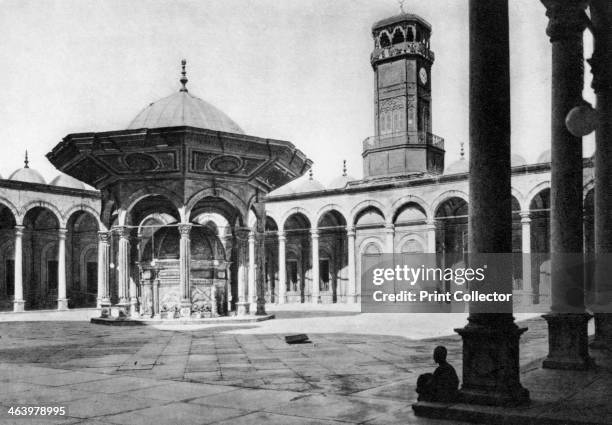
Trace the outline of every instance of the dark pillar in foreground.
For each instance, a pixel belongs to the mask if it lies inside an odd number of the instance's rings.
[[[470,118],[469,235],[469,253],[474,257],[483,253],[507,253],[508,257],[512,251],[512,234],[510,164],[510,96],[508,0],[470,0],[469,7],[470,42],[470,89],[469,106]],[[463,338],[463,383],[461,391],[463,400],[469,403],[499,405],[517,405],[529,400],[529,392],[520,385],[519,366],[519,337],[526,329],[519,329],[514,322],[511,304],[500,306],[500,312],[492,314],[480,313],[476,304],[471,304],[467,327],[456,330]],[[512,293],[512,281],[511,268],[505,273],[496,273],[491,283],[499,293]]]
[[[599,118],[596,134],[595,179],[595,252],[601,262],[597,262],[595,283],[596,295],[596,304],[593,308],[595,319],[595,340],[592,346],[612,348],[612,289],[612,280],[609,273],[610,267],[609,258],[612,254],[612,94],[612,3],[608,0],[591,0],[590,6],[593,29],[595,35],[593,56],[590,62],[593,74],[593,81],[592,86],[597,95],[597,103],[596,107]]]
[[[546,31],[552,43],[551,148],[552,165],[551,174],[551,288],[552,301],[551,312],[543,317],[548,321],[549,339],[549,353],[543,364],[544,368],[565,369],[587,369],[591,363],[588,353],[588,321],[591,317],[585,312],[584,299],[584,268],[582,260],[583,246],[583,186],[582,139],[574,136],[566,128],[565,120],[569,111],[582,103],[582,95],[584,72],[583,34],[587,21],[585,13],[586,2],[575,0],[541,0],[546,7],[549,23]]]

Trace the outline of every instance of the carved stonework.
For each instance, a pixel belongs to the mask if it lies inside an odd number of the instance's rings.
[[[192,225],[190,224],[179,224],[178,227],[179,232],[182,238],[183,237],[188,238],[190,234],[192,227]]]
[[[98,231],[98,239],[101,243],[108,244],[110,240],[110,232],[104,232],[100,231],[99,233]]]
[[[564,39],[573,38],[580,36],[587,26],[588,18],[585,12],[587,1],[565,0],[541,0],[547,10],[545,15],[549,18],[549,22],[546,31],[552,42]]]

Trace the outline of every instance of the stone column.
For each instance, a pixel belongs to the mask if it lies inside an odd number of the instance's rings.
[[[595,138],[596,147],[595,166],[595,192],[594,196],[595,204],[595,254],[602,259],[596,263],[595,280],[596,301],[592,307],[595,317],[595,336],[594,347],[612,347],[612,282],[610,278],[610,256],[612,252],[612,218],[610,214],[612,207],[612,194],[609,189],[612,185],[612,5],[609,0],[591,0],[590,6],[591,18],[594,29],[594,52],[590,62],[593,75],[593,81],[592,86],[597,96],[597,103],[596,108],[599,118]]]
[[[510,256],[512,252],[512,232],[510,168],[510,86],[508,0],[469,0],[470,54],[470,84],[469,107],[470,135],[469,224],[469,256],[477,260],[479,254],[502,253]],[[519,329],[514,322],[511,303],[499,306],[499,313],[482,312],[478,303],[471,303],[468,323],[464,328],[456,329],[463,339],[463,371],[462,398],[468,403],[508,406],[527,402],[530,394],[520,384],[519,363],[519,337],[527,329]],[[488,272],[483,283],[501,293],[512,293],[511,262],[507,268],[494,273]]]
[[[385,249],[386,249],[385,253],[389,254],[393,254],[394,252],[394,225],[389,223],[385,225]]]
[[[583,230],[582,214],[583,192],[582,139],[572,135],[566,127],[565,118],[572,108],[582,103],[582,96],[584,73],[583,60],[583,34],[587,21],[585,13],[586,1],[566,0],[541,0],[546,7],[549,21],[546,31],[552,44],[551,149],[551,293],[552,302],[551,312],[544,316],[548,323],[549,335],[549,353],[543,364],[544,368],[565,369],[585,369],[592,363],[588,353],[588,321],[591,317],[585,312],[584,299]]]
[[[522,235],[521,233],[522,249],[522,257],[523,289],[529,296],[529,303],[533,304],[533,295],[531,261],[531,226],[530,211],[520,211]]]
[[[191,313],[190,279],[190,262],[191,258],[190,243],[190,233],[192,226],[191,224],[179,224],[178,228],[180,235],[180,245],[179,250],[180,268],[179,272],[180,290],[181,303],[180,312],[181,317],[190,317]]]
[[[238,268],[237,278],[238,280],[237,284],[238,300],[236,304],[237,308],[237,315],[242,316],[247,315],[249,311],[249,303],[247,297],[247,269],[248,265],[247,252],[247,239],[249,230],[243,229],[236,229],[237,256]]]
[[[255,237],[255,233],[251,230],[248,237],[248,259],[249,263],[248,270],[248,288],[247,290],[248,298],[247,298],[250,305],[250,310],[248,311],[255,312],[256,310],[257,297],[256,290],[256,272]]]
[[[231,234],[223,236],[222,240],[225,256],[227,262],[226,273],[226,281],[224,298],[225,300],[225,304],[223,314],[228,314],[231,309],[232,296],[231,291],[231,270],[232,248],[232,235]]]
[[[284,231],[278,231],[278,270],[279,280],[278,278],[279,286],[279,296],[278,303],[283,305],[286,301],[286,237]]]
[[[61,227],[58,231],[59,242],[58,245],[58,297],[57,301],[58,305],[58,310],[68,310],[68,302],[66,292],[66,250],[65,246],[67,229]]]
[[[23,258],[22,245],[23,235],[25,227],[18,224],[15,228],[14,257],[14,302],[13,308],[15,312],[19,312],[24,311],[25,302],[23,294]]]
[[[110,232],[99,231],[98,234],[98,295],[97,299],[98,303],[98,308],[105,308],[109,307],[110,303],[109,278],[109,265],[110,247],[109,242],[110,236]]]
[[[436,254],[436,228],[434,220],[428,220],[426,225],[427,243],[427,253]]]
[[[353,303],[357,302],[357,289],[356,285],[357,281],[356,275],[355,254],[355,238],[356,234],[354,226],[347,226],[348,262],[348,286],[347,303]]]
[[[119,302],[118,303],[118,313],[120,317],[124,317],[128,315],[129,301],[129,275],[130,231],[128,227],[124,226],[116,227],[116,231],[119,236],[117,260],[117,281]]]
[[[311,229],[311,239],[312,261],[312,279],[311,302],[315,304],[319,303],[320,275],[319,274],[319,234],[318,229]]]
[[[265,296],[266,292],[265,279],[265,235],[262,224],[260,227],[263,231],[258,231],[256,235],[256,258],[257,262],[256,267],[256,315],[266,315],[265,306]]]

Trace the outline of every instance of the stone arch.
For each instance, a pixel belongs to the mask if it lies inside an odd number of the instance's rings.
[[[386,207],[380,202],[375,200],[366,200],[359,203],[353,207],[350,214],[351,216],[351,224],[354,225],[358,216],[361,212],[367,208],[372,207],[377,208],[387,223],[389,214]]]
[[[104,223],[101,221],[99,212],[89,205],[85,204],[81,204],[70,207],[66,212],[64,216],[67,224],[69,222],[71,217],[74,213],[82,211],[91,214],[96,221],[98,225],[98,230],[102,231],[106,231],[108,230]]]
[[[207,188],[200,191],[193,195],[187,202],[185,206],[185,216],[188,220],[191,216],[193,208],[197,205],[200,200],[209,197],[222,199],[222,200],[235,207],[239,213],[239,219],[244,225],[246,223],[249,207],[238,195],[231,191],[224,188],[217,187],[215,188]]]
[[[467,193],[463,191],[457,190],[447,190],[439,195],[431,204],[432,217],[434,217],[439,207],[446,201],[450,199],[455,197],[463,199],[469,206],[469,197]]]
[[[427,220],[433,219],[433,212],[432,212],[429,204],[423,199],[415,195],[406,195],[396,200],[392,203],[391,208],[393,218],[395,218],[399,210],[406,204],[413,203],[421,207],[425,213]]]
[[[22,207],[20,217],[17,224],[23,224],[23,221],[28,212],[32,209],[38,207],[46,208],[54,215],[58,222],[59,228],[64,228],[66,225],[66,221],[58,208],[54,205],[46,201],[42,200],[35,200],[31,201]]]
[[[524,211],[524,210],[528,209],[528,205],[525,205],[525,198],[521,192],[517,189],[515,187],[511,187],[511,193],[514,198],[518,201],[520,207],[520,211]]]
[[[318,224],[322,217],[327,213],[331,211],[335,211],[341,215],[348,224],[347,217],[347,215],[343,208],[340,205],[331,203],[324,206],[317,211],[316,215],[316,219],[314,222],[315,226],[318,226]]]
[[[421,236],[415,233],[411,233],[407,234],[402,236],[402,237],[397,244],[401,253],[401,248],[409,241],[413,240],[418,242],[421,246],[424,253],[425,252],[427,247],[427,241]]]
[[[17,225],[21,225],[22,224],[23,216],[25,216],[25,212],[22,217],[19,211],[15,205],[10,201],[6,198],[2,196],[0,196],[0,206],[3,206],[10,210]]]
[[[86,262],[88,255],[90,255],[92,251],[96,253],[98,248],[96,243],[92,243],[85,246],[81,251],[79,257],[79,277],[81,286],[82,287],[78,289],[82,289],[84,284],[85,291],[87,289],[87,266]]]
[[[182,201],[178,195],[171,191],[165,188],[152,185],[139,189],[129,196],[121,209],[125,211],[129,215],[135,206],[142,200],[148,197],[157,196],[165,198],[173,205],[177,212],[179,211],[182,205]]]
[[[387,48],[391,46],[391,37],[389,33],[385,30],[383,30],[379,35],[378,39],[378,43],[380,48]]]
[[[544,181],[539,183],[531,189],[525,198],[525,202],[527,206],[527,209],[529,209],[532,202],[535,197],[536,196],[543,190],[552,188],[551,187],[551,185],[550,181]]]
[[[382,255],[383,251],[384,253],[384,241],[379,238],[380,237],[373,236],[369,236],[360,242],[358,251],[357,251],[359,255],[362,255],[367,247],[371,244],[372,244],[376,245]]]
[[[281,224],[279,228],[283,230],[285,229],[286,223],[287,221],[293,214],[300,213],[306,217],[310,222],[311,227],[312,229],[313,223],[313,218],[311,213],[307,210],[301,207],[293,207],[284,214],[281,220]]]

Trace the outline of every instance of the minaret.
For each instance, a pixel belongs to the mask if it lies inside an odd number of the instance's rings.
[[[404,13],[402,9],[402,14],[376,22],[372,29],[374,49],[370,57],[375,79],[374,114],[375,122],[375,136],[366,139],[363,146],[364,168],[364,177],[377,177],[415,173],[441,174],[444,168],[444,140],[432,134],[431,103],[431,68],[434,61],[434,54],[430,49],[431,26],[428,22],[416,15]]]

